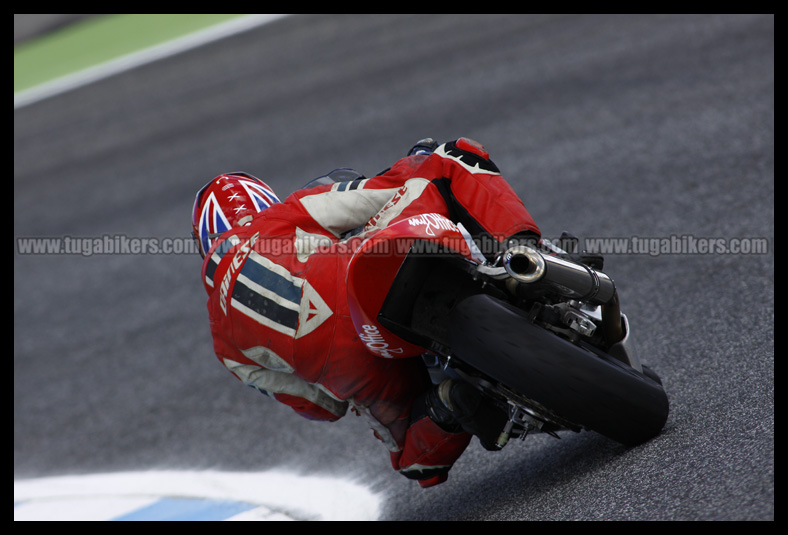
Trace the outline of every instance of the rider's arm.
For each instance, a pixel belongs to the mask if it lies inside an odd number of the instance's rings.
[[[400,159],[390,169],[375,177],[331,184],[295,192],[286,202],[297,201],[303,211],[322,228],[337,237],[350,230],[365,224],[365,230],[385,227],[395,221],[421,213],[439,213],[464,226],[474,238],[498,244],[513,236],[539,237],[539,229],[521,200],[503,177],[482,146],[464,137],[458,140],[440,145],[431,156],[412,156]]]
[[[338,238],[344,233],[363,225],[380,210],[397,189],[378,189],[366,187],[371,179],[363,179],[350,184],[344,183],[337,183],[332,186],[323,186],[305,191],[300,191],[293,194],[298,197],[303,208],[318,225]]]
[[[396,203],[401,196],[407,193],[411,197],[418,196],[427,184],[428,180],[421,178],[414,178],[414,170],[426,160],[426,156],[410,156],[400,160],[380,175],[370,178],[361,177],[356,179],[297,191],[290,196],[286,202],[291,202],[297,199],[302,208],[317,224],[337,237],[341,237],[344,233],[365,225],[390,203]]]
[[[440,171],[432,169],[433,175],[439,177],[432,180],[445,202],[449,212],[449,218],[462,224],[475,238],[485,240],[489,239],[499,243],[514,236],[539,238],[540,231],[524,204],[501,174],[497,167],[490,159],[489,155],[481,145],[466,138],[461,138],[455,142],[447,143],[439,147],[429,162],[430,165],[441,165]]]
[[[506,181],[481,145],[465,138],[439,146],[432,155],[417,162],[418,166],[412,169],[403,168],[411,159],[400,160],[390,171],[399,173],[390,178],[388,173],[376,178],[380,184],[397,177],[401,186],[370,221],[366,228],[384,228],[391,224],[420,214],[435,213],[442,215],[463,226],[482,246],[483,253],[492,261],[502,248],[502,244],[512,238],[539,239],[540,231],[521,200]]]

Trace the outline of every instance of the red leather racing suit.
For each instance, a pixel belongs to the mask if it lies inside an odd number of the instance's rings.
[[[343,416],[349,407],[366,416],[377,437],[389,448],[393,468],[427,486],[443,482],[449,469],[468,445],[470,435],[445,432],[425,416],[412,418],[411,405],[430,385],[420,359],[384,359],[368,351],[354,329],[346,300],[345,273],[353,248],[367,236],[394,222],[423,213],[439,213],[465,226],[474,237],[500,242],[514,234],[527,233],[538,236],[539,230],[521,201],[491,161],[481,145],[465,138],[439,146],[432,154],[406,157],[378,176],[296,191],[281,203],[260,212],[248,225],[227,231],[207,254],[202,269],[215,353],[224,366],[241,381],[287,405],[307,419],[333,421]],[[343,240],[342,233],[363,226],[362,234]]]

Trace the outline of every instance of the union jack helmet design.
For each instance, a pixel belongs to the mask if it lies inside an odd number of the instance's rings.
[[[193,207],[192,222],[192,234],[198,246],[201,255],[203,259],[213,244],[214,240],[230,229],[244,225],[251,221],[253,216],[274,204],[281,202],[272,189],[262,181],[247,173],[235,172],[218,176],[209,182],[197,193]]]

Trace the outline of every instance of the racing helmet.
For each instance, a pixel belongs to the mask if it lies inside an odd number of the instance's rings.
[[[247,173],[234,172],[217,176],[200,189],[195,198],[192,216],[192,234],[197,244],[200,254],[204,258],[217,238],[230,229],[248,224],[254,215],[275,204],[281,202],[272,189],[261,180]]]

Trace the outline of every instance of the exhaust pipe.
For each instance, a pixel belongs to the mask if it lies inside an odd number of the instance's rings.
[[[616,294],[616,289],[614,283],[606,274],[597,271],[583,264],[575,263],[553,255],[544,255],[532,247],[522,245],[509,248],[503,255],[503,264],[506,271],[514,280],[525,285],[532,285],[536,288],[546,287],[568,298],[582,300],[599,305],[603,305],[611,301]]]

